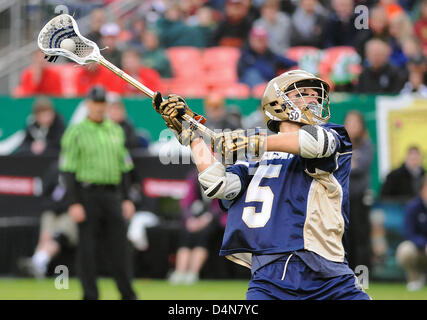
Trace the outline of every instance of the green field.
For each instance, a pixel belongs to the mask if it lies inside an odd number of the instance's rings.
[[[222,281],[214,280],[204,280],[192,286],[180,285],[174,286],[163,280],[136,279],[134,283],[139,299],[148,300],[240,300],[245,299],[245,294],[247,287],[247,281],[237,280]],[[42,280],[14,278],[0,278],[0,300],[73,300],[80,299],[81,295],[80,285],[77,279],[71,278],[68,284],[68,289],[63,289],[59,290],[55,288],[55,278],[49,278]],[[404,283],[384,283],[370,283],[369,287],[366,291],[374,300],[427,300],[427,286],[421,290],[416,292],[407,292]],[[100,279],[98,283],[100,291],[100,299],[115,300],[120,298],[113,281],[109,279]]]

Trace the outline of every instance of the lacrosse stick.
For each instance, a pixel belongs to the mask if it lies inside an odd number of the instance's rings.
[[[97,44],[81,35],[76,22],[73,17],[67,14],[62,14],[50,20],[43,28],[40,32],[38,38],[38,45],[41,51],[47,55],[49,61],[55,61],[58,56],[63,56],[81,65],[85,65],[94,62],[102,65],[151,98],[154,96],[154,92],[116,66],[105,59],[101,54]],[[197,120],[184,113],[183,118],[203,133],[213,139],[217,136],[214,132],[202,124],[205,120],[201,115]],[[73,44],[69,47],[72,51],[69,50],[62,44],[65,39],[71,39],[66,42]]]

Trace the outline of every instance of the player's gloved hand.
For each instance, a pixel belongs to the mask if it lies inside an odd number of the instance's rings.
[[[188,106],[183,98],[175,94],[169,95],[164,101],[159,91],[153,97],[153,108],[161,115],[167,126],[169,128],[174,132],[179,142],[183,145],[189,145],[193,139],[197,137],[197,128],[192,125],[183,119],[183,115],[186,114],[193,118],[198,119],[201,117],[192,111]]]
[[[240,129],[228,132],[223,132],[219,134],[213,139],[211,141],[212,150],[216,153],[221,154],[223,164],[232,164],[239,160],[246,160],[260,158],[266,150],[266,139],[267,135],[258,128],[250,130],[244,130]]]

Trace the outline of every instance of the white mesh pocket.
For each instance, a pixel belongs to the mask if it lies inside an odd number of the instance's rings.
[[[77,25],[72,17],[66,14],[64,14],[54,18],[46,24],[46,25],[42,30],[39,35],[38,43],[41,50],[48,55],[53,56],[64,56],[80,64],[84,64],[99,60],[100,55],[99,53],[99,49],[95,43],[83,37],[78,30]],[[69,51],[60,47],[61,43],[64,39],[70,39],[74,41],[76,48],[74,52]]]

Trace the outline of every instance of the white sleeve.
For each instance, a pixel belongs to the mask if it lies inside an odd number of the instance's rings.
[[[315,125],[303,125],[299,130],[299,153],[303,158],[307,158],[311,159],[316,158],[325,158],[331,156],[335,152],[337,145],[336,140],[333,134],[320,126]]]
[[[205,195],[209,198],[214,198],[230,200],[234,199],[240,192],[241,188],[241,182],[239,176],[235,174],[225,171],[225,166],[218,162],[216,162],[210,166],[198,175],[198,179],[201,185],[204,190]]]

